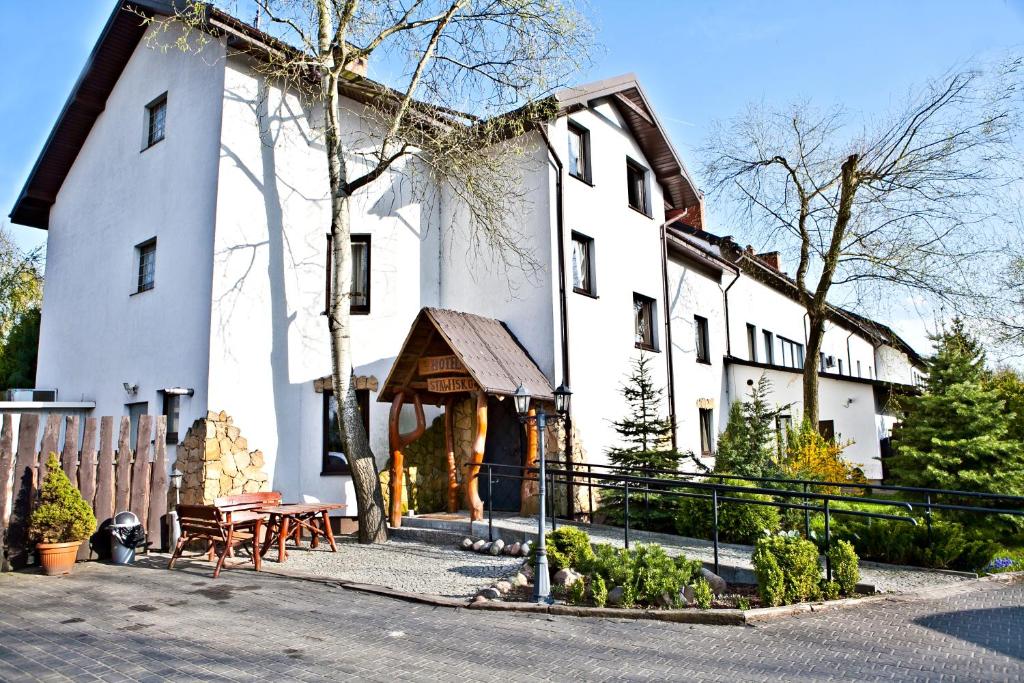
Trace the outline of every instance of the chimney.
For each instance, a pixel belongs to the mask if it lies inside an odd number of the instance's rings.
[[[345,64],[345,69],[349,72],[364,78],[367,77],[368,69],[368,59],[364,57]]]
[[[781,273],[781,267],[780,254],[778,251],[774,251],[756,255],[756,258],[764,264]]]

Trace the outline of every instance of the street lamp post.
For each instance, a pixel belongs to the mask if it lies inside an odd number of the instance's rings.
[[[552,414],[545,413],[541,408],[533,417],[529,415],[531,396],[521,383],[513,396],[518,417],[525,425],[534,420],[538,433],[538,495],[539,499],[538,518],[537,549],[534,584],[534,602],[547,604],[550,600],[550,582],[546,549],[545,526],[546,488],[545,429],[548,418],[557,421],[564,420],[569,410],[571,391],[563,383],[554,392],[556,413]]]

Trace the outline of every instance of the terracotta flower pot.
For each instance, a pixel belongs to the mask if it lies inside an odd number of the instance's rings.
[[[66,574],[70,573],[76,561],[77,554],[82,541],[74,541],[63,543],[37,543],[36,548],[40,562],[46,575],[51,576]]]

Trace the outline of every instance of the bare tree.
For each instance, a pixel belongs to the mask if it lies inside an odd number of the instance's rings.
[[[1007,216],[1002,195],[1007,186],[1020,178],[1012,135],[1019,125],[1021,59],[1007,61],[992,71],[966,70],[951,72],[913,93],[896,113],[885,118],[869,117],[851,135],[852,119],[841,109],[820,111],[805,102],[780,111],[754,105],[733,121],[715,128],[703,150],[705,176],[711,184],[711,194],[732,204],[738,215],[764,242],[778,245],[798,256],[795,279],[808,320],[807,349],[804,363],[803,392],[805,417],[818,422],[818,358],[829,312],[828,297],[835,287],[867,301],[903,289],[960,310],[969,299],[979,297],[984,280],[977,278],[986,258],[1001,252],[992,238]]]
[[[322,104],[325,114],[322,132],[328,172],[333,271],[329,312],[333,389],[339,401],[339,426],[351,469],[358,510],[360,542],[386,541],[385,515],[375,462],[359,414],[352,382],[350,307],[352,198],[405,159],[414,159],[426,184],[455,198],[461,205],[460,220],[469,228],[470,242],[488,250],[489,256],[507,268],[535,268],[532,252],[510,220],[523,198],[521,162],[529,154],[523,139],[534,123],[553,114],[551,94],[576,73],[587,56],[591,30],[569,0],[230,0],[212,4],[180,0],[173,18],[146,18],[155,27],[151,35],[167,35],[181,49],[194,50],[217,32],[241,34],[258,58],[256,66],[269,80]],[[400,72],[401,87],[388,87],[358,76],[352,68],[372,58]],[[343,98],[355,91],[364,105],[359,112],[363,125],[354,137],[342,127]],[[228,16],[251,16],[259,16],[269,34],[255,31]]]

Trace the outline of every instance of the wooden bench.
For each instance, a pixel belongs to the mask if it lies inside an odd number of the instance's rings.
[[[263,492],[259,493],[246,493],[219,497],[214,500],[214,506],[225,515],[227,521],[237,526],[253,525],[257,518],[265,519],[265,515],[256,512],[259,508],[278,505],[282,503],[282,495],[278,492]]]
[[[217,544],[222,544],[223,549],[219,554],[213,577],[218,577],[227,557],[236,545],[246,543],[250,545],[252,558],[256,571],[260,570],[261,561],[259,543],[259,536],[262,531],[262,515],[251,513],[251,517],[243,511],[238,512],[231,510],[223,512],[216,506],[196,505],[178,505],[177,511],[181,532],[181,536],[172,555],[167,569],[172,568],[186,546],[190,541],[203,539],[208,542],[207,552],[212,560]]]

